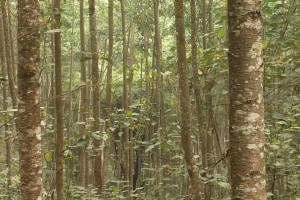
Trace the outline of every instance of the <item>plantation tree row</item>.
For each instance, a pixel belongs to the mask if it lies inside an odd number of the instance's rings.
[[[165,199],[224,200],[228,199],[261,200],[295,200],[300,199],[300,177],[299,173],[300,159],[300,107],[299,100],[300,52],[299,45],[300,31],[299,0],[280,1],[204,0],[175,0],[171,1],[159,0],[98,0],[42,1],[2,0],[0,19],[0,80],[1,100],[0,125],[1,133],[0,198],[9,200],[20,199],[24,200],[105,199]]]

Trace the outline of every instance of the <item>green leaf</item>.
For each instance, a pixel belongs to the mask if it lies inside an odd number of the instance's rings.
[[[151,145],[145,150],[145,154],[146,153],[152,150],[155,146],[156,145]]]
[[[80,138],[77,143],[76,145],[77,147],[81,147],[85,146],[87,142],[86,139],[82,138]]]
[[[52,159],[52,152],[50,151],[48,151],[44,153],[44,157],[47,162],[50,162]]]
[[[221,188],[228,189],[230,188],[230,184],[226,182],[221,181],[217,183]]]

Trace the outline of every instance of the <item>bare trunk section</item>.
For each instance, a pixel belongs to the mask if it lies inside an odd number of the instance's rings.
[[[205,50],[207,47],[206,34],[207,30],[206,21],[206,0],[201,0],[202,6],[201,12],[202,16],[202,48]]]
[[[13,73],[13,67],[11,49],[11,44],[9,30],[9,24],[7,6],[7,2],[2,0],[1,3],[1,10],[3,25],[4,37],[5,49],[7,68],[7,72],[9,85],[10,95],[12,99],[12,102],[14,109],[17,105],[17,98]]]
[[[7,112],[8,106],[7,100],[8,98],[7,91],[8,93],[8,81],[6,80],[7,74],[7,68],[6,63],[5,52],[4,47],[5,47],[4,43],[4,39],[3,26],[2,17],[0,14],[0,61],[2,68],[1,70],[2,74],[1,74],[4,79],[4,80],[0,81],[2,82],[2,93],[3,97],[2,102],[2,108],[3,112]],[[12,180],[11,173],[11,140],[12,142],[11,136],[9,133],[9,127],[7,123],[3,126],[4,138],[5,136],[6,154],[6,167],[7,171],[6,178],[7,178],[6,185],[6,189],[7,199],[10,200],[11,198],[11,178]],[[6,118],[5,116],[4,119]]]
[[[88,142],[88,139],[86,135],[86,123],[88,114],[87,113],[87,103],[88,105],[87,96],[87,86],[86,88],[87,82],[86,63],[84,58],[85,48],[85,38],[84,19],[83,4],[83,0],[80,0],[80,48],[81,52],[80,69],[81,74],[80,79],[83,84],[85,84],[80,90],[80,112],[79,121],[83,124],[81,128],[82,133],[83,131],[82,137],[86,140],[84,141]],[[80,161],[80,181],[81,185],[87,187],[88,183],[88,178],[89,170],[87,166],[86,168],[86,163],[88,163],[88,154],[86,150],[86,144],[85,146],[81,148]]]
[[[113,62],[113,57],[114,37],[113,39],[114,31],[114,19],[113,15],[114,11],[114,0],[108,0],[108,15],[109,13],[108,20],[109,27],[108,40],[108,62],[106,80],[106,87],[105,108],[104,114],[105,120],[105,130],[107,134],[112,135],[113,133],[109,130],[110,124],[110,116],[112,108],[112,82]],[[103,179],[105,183],[105,181],[107,177],[108,168],[109,161],[108,163],[109,157],[109,151],[110,147],[111,137],[108,138],[110,138],[106,143],[104,147],[104,160],[106,161],[103,165]]]
[[[55,101],[56,123],[56,147],[55,151],[56,155],[56,192],[58,200],[64,200],[64,187],[63,174],[64,156],[63,152],[64,144],[64,126],[63,115],[64,117],[63,108],[62,85],[62,77],[61,44],[61,19],[60,0],[53,0],[53,12],[54,28],[58,31],[54,33],[54,49],[55,67],[54,65],[55,71]]]
[[[155,56],[156,78],[156,99],[157,125],[156,129],[157,133],[157,138],[160,143],[162,143],[163,135],[163,121],[164,115],[162,107],[163,107],[162,79],[161,54],[161,35],[159,15],[159,0],[154,0],[154,15],[155,33],[155,37],[154,41],[155,45],[155,51],[154,58]],[[158,156],[157,157],[157,164],[156,168],[159,188],[161,188],[163,185],[161,170],[160,169],[162,165],[162,152],[161,147],[159,144],[157,151]],[[158,190],[158,199],[164,198],[163,197],[163,190],[159,189]]]
[[[121,8],[122,28],[122,39],[123,51],[122,49],[123,57],[123,105],[124,113],[126,114],[128,110],[129,105],[128,100],[128,62],[127,64],[128,56],[128,51],[126,37],[125,16],[124,0],[120,0]],[[126,195],[130,200],[130,196],[132,183],[131,179],[132,179],[131,175],[130,156],[130,148],[129,144],[130,140],[130,135],[128,127],[124,127],[125,141],[125,180],[128,185],[128,192]]]
[[[39,5],[38,1],[28,1],[18,0],[17,8],[18,12],[18,83],[19,90],[18,94],[19,98],[19,115],[17,119],[17,129],[19,132],[20,171],[20,199],[25,200],[38,200],[42,199],[42,163],[41,140],[40,113],[39,101],[40,95],[39,79],[40,57],[40,45],[39,22]]]
[[[202,168],[205,169],[207,168],[207,157],[206,137],[206,133],[203,132],[203,125],[204,127],[203,118],[203,112],[201,108],[202,105],[201,94],[200,80],[199,73],[199,67],[197,55],[198,46],[197,43],[197,34],[198,28],[197,24],[196,9],[195,0],[191,0],[190,2],[191,14],[191,43],[192,47],[191,51],[192,57],[192,67],[193,75],[194,93],[196,106],[196,110],[198,126],[200,140],[201,150]],[[205,195],[205,190],[204,193]]]
[[[98,64],[99,58],[98,53],[97,36],[96,21],[95,4],[95,0],[89,0],[89,22],[91,46],[92,60],[92,98],[93,116],[94,122],[93,120],[93,125],[92,132],[95,134],[100,135],[100,85],[99,80],[100,80]],[[97,138],[93,138],[94,149],[95,153],[94,164],[94,170],[95,186],[97,189],[99,196],[103,198],[103,190],[102,157],[102,151],[100,148],[101,141]]]
[[[188,72],[186,62],[186,51],[184,17],[184,11],[183,0],[175,0],[175,19],[177,46],[177,63],[179,75],[180,102],[181,118],[181,139],[182,147],[184,151],[184,158],[186,162],[188,173],[190,178],[193,197],[194,200],[201,200],[200,179],[198,173],[198,169],[195,164],[193,152],[193,147],[191,139],[191,113],[189,91],[188,76]]]
[[[264,143],[264,122],[263,77],[264,68],[262,56],[262,40],[261,1],[257,0],[251,1],[233,0],[229,0],[228,6],[229,28],[229,51],[228,55],[229,59],[230,91],[230,117],[229,121],[230,141],[231,173],[232,199],[235,200],[245,199],[250,200],[266,200],[265,181]]]

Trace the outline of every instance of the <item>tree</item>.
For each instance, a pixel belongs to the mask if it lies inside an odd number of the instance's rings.
[[[61,49],[61,17],[60,0],[53,0],[53,12],[54,28],[57,32],[54,32],[54,52],[55,62],[54,66],[55,70],[55,101],[56,123],[56,152],[55,150],[56,158],[56,191],[58,200],[64,200],[64,179],[63,175],[64,157],[64,152],[63,154],[64,146],[64,123],[63,118],[64,114],[63,109],[62,83],[62,72]]]
[[[19,140],[20,170],[20,180],[21,184],[20,191],[20,199],[25,200],[35,200],[42,199],[42,163],[41,140],[40,113],[40,108],[39,104],[40,96],[39,81],[40,69],[40,45],[39,22],[39,1],[27,1],[19,0],[17,5],[18,15],[18,41],[18,80],[19,112],[17,120],[17,129],[19,132]]]
[[[174,0],[175,10],[175,22],[176,30],[177,36],[176,34],[177,56],[177,64],[179,76],[180,101],[180,105],[181,125],[180,123],[181,131],[181,142],[184,153],[184,158],[186,162],[187,168],[191,183],[193,198],[195,200],[200,200],[201,198],[200,183],[200,179],[198,175],[198,170],[194,160],[191,137],[191,113],[189,92],[188,73],[186,62],[186,55],[184,21],[184,11],[183,0]]]
[[[191,16],[191,50],[193,78],[195,102],[197,122],[198,123],[199,135],[201,143],[200,144],[202,164],[202,168],[205,169],[207,168],[207,160],[206,133],[204,133],[203,129],[204,127],[202,110],[201,105],[202,107],[201,92],[200,79],[198,71],[199,71],[199,66],[197,54],[198,47],[197,42],[197,26],[196,11],[195,0],[191,0],[190,2]],[[207,189],[204,185],[204,197],[208,197],[207,190]]]
[[[93,122],[93,127],[92,129],[95,134],[100,133],[100,99],[99,101],[100,95],[100,90],[98,62],[99,58],[98,54],[97,37],[96,21],[95,4],[95,0],[89,0],[89,25],[91,46],[92,60],[92,97],[93,117],[94,121]],[[102,165],[103,162],[102,159],[101,151],[99,150],[100,146],[100,141],[98,138],[94,138],[95,157],[94,160],[94,169],[95,185],[97,189],[99,195],[102,197],[103,182]]]
[[[266,199],[265,183],[266,185],[265,174],[264,149],[264,107],[263,78],[264,68],[262,56],[262,41],[261,2],[256,0],[250,2],[230,0],[228,4],[229,32],[229,50],[228,54],[229,60],[230,92],[230,117],[229,121],[230,141],[232,199],[236,200],[241,199],[259,199],[263,200]]]
[[[86,63],[84,57],[85,49],[85,34],[84,23],[83,0],[80,0],[80,48],[81,54],[80,67],[80,75],[81,73],[80,79],[82,83],[87,84],[87,76]],[[86,135],[86,130],[85,130],[87,118],[88,113],[87,112],[88,101],[87,100],[87,87],[83,86],[80,91],[80,111],[79,122],[83,123],[84,124],[81,130],[84,132],[83,137],[85,137],[86,142],[88,139]],[[88,184],[88,176],[89,172],[88,165],[88,154],[86,150],[86,145],[82,148],[82,152],[80,157],[81,161],[80,174],[80,178],[82,185],[87,186]]]
[[[5,143],[6,147],[6,164],[7,172],[6,177],[7,181],[6,182],[7,196],[8,200],[11,200],[11,185],[12,181],[11,164],[11,141],[12,141],[11,137],[9,133],[9,127],[6,123],[3,128],[4,135],[6,139]],[[4,43],[3,24],[2,15],[0,15],[0,49],[1,47],[0,55],[0,59],[2,67],[2,77],[7,77],[7,70],[5,53],[4,47],[5,47]],[[3,112],[7,112],[8,106],[7,100],[8,98],[7,92],[8,90],[8,85],[6,80],[2,80],[2,93],[3,97],[2,108]]]

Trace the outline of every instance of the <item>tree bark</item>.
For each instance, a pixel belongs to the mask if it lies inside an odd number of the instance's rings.
[[[182,147],[184,151],[184,158],[186,162],[188,173],[190,178],[193,198],[195,200],[200,200],[201,198],[200,183],[200,179],[198,175],[198,169],[195,164],[193,152],[192,146],[193,147],[191,139],[191,113],[189,92],[188,73],[186,62],[186,50],[184,18],[184,11],[183,0],[174,0],[175,10],[175,18],[177,49],[177,64],[179,76],[180,103],[181,119],[181,125],[180,123],[181,131],[181,141]]]
[[[100,134],[100,85],[99,80],[100,80],[98,64],[99,59],[98,52],[96,25],[95,1],[96,0],[89,0],[89,22],[91,46],[92,60],[92,98],[93,116],[94,122],[93,120],[93,125],[92,132],[96,134]],[[102,151],[98,148],[100,148],[100,141],[98,138],[94,138],[93,141],[95,154],[94,163],[94,170],[95,186],[97,189],[99,196],[103,198],[103,185],[102,162]]]
[[[233,0],[229,0],[228,6],[229,28],[229,50],[228,54],[229,60],[230,90],[230,117],[229,121],[230,141],[231,173],[232,199],[237,200],[243,199],[254,200],[258,199],[262,200],[266,200],[265,181],[264,142],[264,111],[263,76],[264,68],[262,56],[262,38],[261,1],[257,0],[251,1]]]
[[[7,2],[4,0],[2,0],[1,3],[1,11],[3,24],[4,38],[5,48],[7,72],[8,78],[9,88],[13,106],[15,108],[17,105],[17,98],[13,73],[13,67],[14,67],[12,62],[11,45],[9,30],[9,24],[7,8]]]
[[[18,45],[18,86],[19,90],[18,94],[19,98],[19,115],[17,119],[17,129],[19,132],[19,136],[20,170],[20,199],[25,200],[38,200],[42,199],[42,163],[41,140],[40,113],[39,99],[40,99],[39,75],[40,63],[40,45],[39,22],[39,5],[38,1],[28,1],[18,0],[17,8],[18,12],[18,35],[17,39]]]
[[[54,54],[55,62],[54,66],[55,70],[55,101],[56,123],[56,151],[55,149],[56,157],[56,192],[58,200],[64,200],[64,187],[63,174],[64,156],[63,152],[64,144],[64,122],[63,115],[64,117],[63,108],[62,85],[62,72],[61,49],[61,19],[60,0],[53,0],[53,13],[54,27],[57,31],[54,34]]]
[[[80,66],[80,70],[81,74],[80,79],[82,83],[87,85],[86,64],[85,59],[83,59],[84,53],[86,48],[85,47],[85,38],[84,19],[83,4],[83,0],[80,0],[80,47],[81,55]],[[87,139],[85,130],[86,131],[87,107],[88,102],[87,101],[87,87],[84,85],[80,90],[80,112],[79,121],[83,124],[81,130],[83,132],[82,136],[88,143],[88,137]],[[83,148],[82,146],[82,151],[80,157],[80,179],[81,185],[87,187],[88,183],[88,177],[89,169],[85,166],[88,161],[88,154],[86,150],[86,144]]]
[[[201,108],[202,105],[201,94],[200,80],[199,73],[199,66],[197,54],[198,49],[197,40],[197,34],[198,28],[197,24],[196,9],[195,0],[191,0],[190,2],[191,14],[191,48],[192,64],[194,92],[196,108],[196,111],[198,126],[200,140],[201,150],[202,168],[205,169],[207,168],[207,157],[206,137],[207,137],[205,132],[203,132],[204,128],[203,117],[203,112]],[[204,184],[204,197],[208,196],[206,190]]]
[[[129,105],[128,100],[128,62],[127,64],[128,57],[128,50],[126,38],[125,16],[124,0],[120,0],[121,9],[122,27],[122,52],[123,56],[122,60],[123,68],[123,106],[124,112],[126,115]],[[132,183],[131,178],[132,180],[131,173],[130,152],[130,148],[129,144],[130,140],[130,135],[129,128],[125,126],[124,130],[125,138],[125,180],[128,184],[128,191],[130,191],[126,194],[129,199],[131,198],[130,196]]]
[[[2,108],[3,112],[7,112],[8,106],[7,100],[8,98],[7,92],[8,90],[8,82],[9,81],[5,80],[7,76],[7,70],[5,54],[4,36],[3,29],[2,15],[0,15],[0,63],[2,67],[1,72],[2,72],[1,76],[5,79],[1,81],[2,83],[2,93],[3,97],[2,102]],[[6,188],[7,200],[11,200],[11,183],[12,179],[11,174],[11,140],[12,142],[11,134],[9,134],[9,127],[7,123],[3,125],[3,130],[5,139],[6,149],[6,166],[7,172],[6,177],[7,179],[6,184]],[[5,116],[4,119],[6,118]]]

